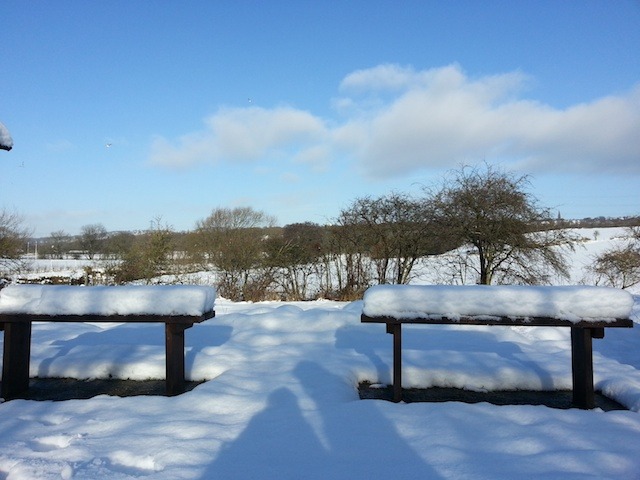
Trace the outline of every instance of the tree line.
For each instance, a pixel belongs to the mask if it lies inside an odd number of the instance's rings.
[[[423,188],[419,196],[395,192],[378,197],[360,197],[343,209],[330,225],[300,223],[277,227],[275,217],[249,207],[215,209],[189,232],[176,232],[159,218],[153,220],[147,230],[136,234],[130,232],[108,233],[102,224],[85,225],[78,237],[71,237],[62,232],[52,232],[49,242],[41,246],[40,251],[55,258],[72,254],[105,260],[110,282],[154,281],[159,277],[180,279],[190,272],[213,271],[217,288],[221,295],[232,300],[258,300],[267,299],[302,300],[314,298],[356,299],[372,284],[409,284],[430,258],[439,258],[429,268],[437,269],[437,276],[442,283],[515,284],[546,284],[558,277],[569,277],[566,257],[579,239],[569,232],[567,222],[553,216],[529,191],[529,179],[484,164],[479,167],[463,167],[448,174],[439,186]],[[627,287],[640,281],[640,237],[632,234],[625,250],[596,260],[592,271],[594,283]],[[19,242],[15,239],[26,232],[16,228],[15,222],[7,229],[14,232],[14,255]],[[5,267],[11,255],[3,254]]]

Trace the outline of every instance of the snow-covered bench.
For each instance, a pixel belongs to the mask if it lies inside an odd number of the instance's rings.
[[[595,407],[593,379],[592,338],[604,338],[604,327],[633,327],[633,322],[629,319],[634,300],[628,292],[610,288],[579,286],[542,287],[538,286],[438,286],[382,285],[369,288],[365,293],[361,321],[365,323],[386,323],[387,333],[393,334],[393,388],[394,402],[402,401],[402,343],[401,324],[443,324],[571,327],[573,394],[573,405],[579,408],[590,409]]]
[[[100,287],[23,285],[10,285],[0,291],[0,326],[4,331],[4,345],[2,379],[2,397],[11,398],[28,390],[31,334],[32,322],[156,322],[165,324],[166,370],[166,391],[169,396],[184,392],[184,330],[214,316],[215,289],[210,287],[181,285],[173,286],[118,286]]]

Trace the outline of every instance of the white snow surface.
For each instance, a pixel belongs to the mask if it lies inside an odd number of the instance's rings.
[[[39,315],[141,315],[145,314],[173,316],[199,316],[214,309],[216,292],[213,287],[185,285],[123,286],[94,286],[88,287],[76,286],[28,285],[10,285],[0,291],[0,313],[19,313]]]
[[[5,126],[0,121],[0,145],[7,146],[5,147],[12,148],[13,146],[13,140],[9,132]]]
[[[631,411],[559,410],[541,406],[502,406],[456,403],[395,403],[358,399],[357,384],[363,380],[388,384],[391,380],[392,347],[383,325],[360,323],[363,302],[343,303],[331,301],[236,303],[218,298],[215,317],[185,331],[187,378],[207,381],[188,393],[174,397],[143,396],[123,398],[106,396],[61,402],[16,400],[0,403],[0,479],[216,479],[369,479],[384,478],[493,479],[497,478],[590,479],[638,479],[640,462],[640,328],[607,329],[606,338],[594,340],[595,387],[629,407]],[[448,386],[476,390],[519,389],[571,389],[569,328],[427,325],[404,328],[404,387]],[[31,376],[50,377],[164,379],[164,330],[155,324],[37,323],[33,325]],[[640,298],[635,296],[637,314]]]
[[[364,380],[385,384],[391,383],[392,341],[383,324],[361,324],[362,302],[345,303],[328,301],[237,303],[218,298],[215,303],[216,317],[186,330],[186,376],[192,380],[207,380],[192,391],[175,397],[109,397],[56,402],[17,400],[0,403],[0,480],[65,479],[328,479],[516,479],[640,479],[640,288],[634,288],[633,328],[608,328],[604,339],[593,339],[594,387],[631,410],[613,412],[553,409],[543,406],[496,406],[485,403],[395,403],[358,399],[357,384]],[[403,387],[455,387],[478,391],[514,389],[546,390],[571,389],[570,328],[448,325],[403,326]],[[37,323],[33,324],[30,373],[32,377],[164,379],[164,329],[155,324],[85,323]],[[594,255],[617,243],[623,229],[579,230],[588,240],[571,255],[572,283],[577,283]]]
[[[475,285],[378,285],[368,289],[364,296],[363,313],[372,317],[415,318],[438,317],[448,317],[455,320],[463,316],[538,317],[545,317],[571,321],[609,321],[622,318],[629,318],[634,302],[632,295],[624,290],[611,288],[587,286],[497,286]]]

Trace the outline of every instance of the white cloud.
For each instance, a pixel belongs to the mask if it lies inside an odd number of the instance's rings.
[[[327,122],[308,112],[288,107],[222,109],[206,120],[204,130],[180,137],[174,144],[161,137],[154,142],[150,161],[158,165],[187,166],[200,162],[257,161],[276,156],[307,164],[317,171],[339,154],[356,162],[363,174],[372,177],[400,176],[425,169],[448,167],[485,160],[506,163],[530,173],[542,171],[640,173],[640,84],[629,92],[560,109],[523,97],[530,78],[517,71],[471,78],[457,65],[417,71],[410,67],[381,65],[370,69],[356,71],[346,76],[339,86],[342,97],[332,102],[343,116],[330,127]]]
[[[341,82],[340,87],[340,91],[365,91],[388,90],[396,90],[405,89],[420,80],[421,75],[417,74],[412,67],[402,67],[390,64],[384,64],[368,69],[358,70],[347,75]]]
[[[279,151],[295,151],[322,138],[326,133],[326,129],[322,121],[307,112],[287,107],[268,109],[253,107],[249,108],[220,109],[217,113],[205,120],[205,128],[201,131],[184,135],[178,139],[176,147],[161,136],[154,140],[150,159],[152,164],[175,167],[184,167],[203,162],[238,161],[254,161],[263,159]]]
[[[522,142],[515,150],[523,158],[530,152],[530,158],[522,162],[523,168],[530,170],[544,170],[625,173],[640,173],[640,107],[640,85],[625,96],[607,97],[585,104],[577,105],[562,111],[540,111],[538,116],[530,115],[532,120],[529,130],[522,135]]]
[[[625,95],[608,97],[562,110],[518,97],[528,80],[523,74],[515,73],[470,79],[456,66],[418,72],[399,67],[395,75],[388,65],[348,76],[342,84],[343,89],[357,86],[360,93],[368,88],[373,93],[385,86],[406,86],[383,105],[348,123],[348,131],[357,132],[358,144],[354,150],[363,172],[374,177],[403,174],[422,169],[499,159],[531,171],[602,172],[604,168],[611,173],[629,172],[640,173],[640,142],[637,134],[640,130],[640,86]]]
[[[448,91],[461,88],[466,85],[477,95],[490,98],[497,95],[502,96],[511,92],[521,90],[528,80],[526,76],[518,72],[485,76],[476,81],[470,82],[458,64],[453,64],[448,66],[420,71],[416,71],[411,67],[403,67],[391,64],[384,64],[369,69],[359,70],[347,75],[340,84],[340,91],[355,93],[394,91],[406,91],[428,89],[436,93],[440,91]]]

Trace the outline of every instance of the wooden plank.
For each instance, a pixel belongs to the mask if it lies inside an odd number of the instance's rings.
[[[418,317],[412,318],[397,318],[388,316],[372,317],[362,314],[361,317],[361,322],[366,323],[406,324],[457,325],[478,325],[529,326],[575,327],[587,328],[604,327],[624,327],[629,328],[633,327],[633,320],[626,318],[615,319],[610,321],[603,320],[571,322],[572,321],[545,317],[521,317],[465,316],[458,318],[452,318],[444,316],[431,316],[427,318]]]
[[[595,399],[593,379],[592,338],[592,333],[589,329],[579,328],[571,328],[572,361],[573,393],[573,405],[578,408],[585,409],[593,409],[595,406]]]
[[[104,323],[159,323],[186,324],[191,325],[195,323],[199,323],[209,319],[215,317],[215,311],[210,311],[200,316],[183,316],[161,315],[145,314],[147,315],[54,315],[32,314],[0,314],[0,323],[18,323],[39,321],[43,322],[74,323],[81,322]]]
[[[387,324],[387,332],[393,334],[393,373],[392,377],[393,387],[393,402],[402,402],[402,333],[401,324]]]
[[[18,395],[28,390],[29,384],[30,351],[31,333],[31,322],[24,322],[22,323],[6,323],[4,333],[4,344],[2,378],[2,397],[6,399],[14,398]]]
[[[185,340],[184,331],[193,325],[166,323],[165,328],[166,382],[166,394],[172,396],[180,394],[184,392],[185,382],[185,367],[184,354]]]

